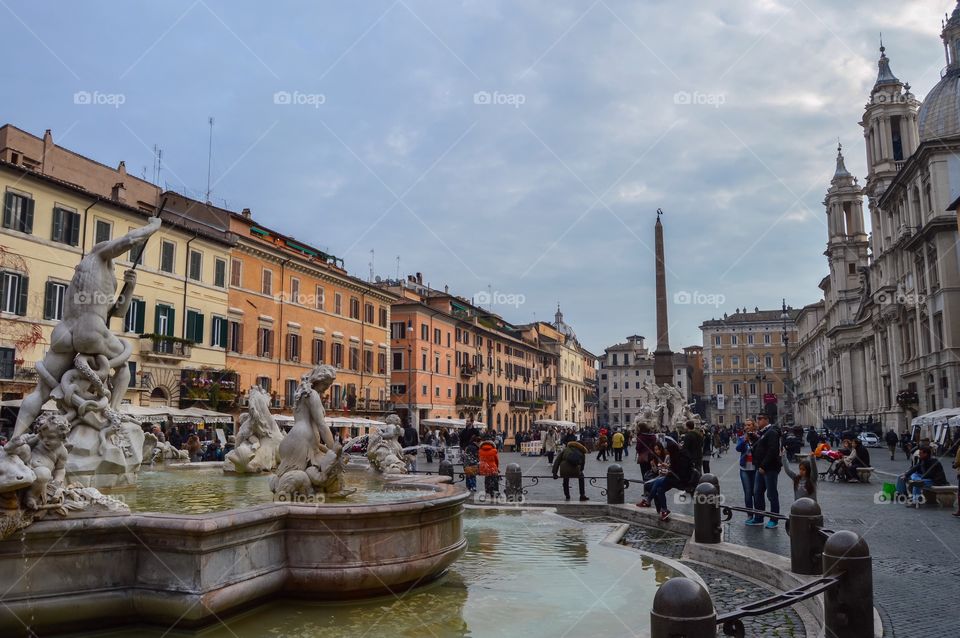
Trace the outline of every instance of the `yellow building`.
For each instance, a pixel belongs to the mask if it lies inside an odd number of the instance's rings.
[[[0,128],[0,185],[4,204],[0,238],[0,398],[19,399],[35,385],[35,363],[43,359],[52,329],[62,315],[63,297],[79,260],[97,242],[123,235],[144,224],[156,210],[158,191],[147,182],[127,176],[122,163],[116,170],[52,144],[49,130],[42,140],[9,126]],[[147,243],[137,269],[138,281],[130,311],[124,318],[114,318],[111,328],[133,345],[131,385],[126,399],[135,404],[152,402],[183,407],[209,398],[211,384],[229,394],[233,380],[223,377],[225,365],[225,341],[221,334],[227,306],[227,267],[234,236],[184,218],[173,209],[162,212],[163,226]],[[116,261],[116,275],[119,282],[135,256]]]

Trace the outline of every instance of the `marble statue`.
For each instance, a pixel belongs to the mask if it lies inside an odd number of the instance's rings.
[[[154,217],[144,226],[121,237],[96,244],[75,268],[75,273],[64,294],[63,316],[52,332],[49,351],[36,367],[39,379],[35,390],[24,398],[14,427],[13,438],[21,437],[40,415],[43,403],[52,397],[69,426],[66,447],[70,450],[65,471],[72,479],[106,485],[133,483],[144,455],[144,437],[140,423],[118,412],[130,381],[130,372],[127,363],[132,351],[130,343],[120,339],[109,330],[110,318],[124,316],[130,305],[137,275],[132,269],[125,272],[123,288],[118,295],[113,260],[142,245],[161,225],[160,218]]]
[[[408,470],[404,457],[404,453],[399,438],[402,431],[399,416],[392,414],[386,417],[386,425],[370,435],[368,446],[367,457],[372,468],[382,474],[406,474]]]
[[[280,463],[270,481],[270,487],[277,500],[288,501],[308,501],[320,494],[328,498],[342,498],[356,490],[345,490],[343,478],[344,464],[342,457],[342,448],[334,439],[332,433],[324,420],[325,414],[321,398],[323,393],[331,386],[336,377],[336,369],[329,365],[320,365],[302,377],[301,382],[294,395],[294,423],[290,431],[279,444]]]
[[[250,389],[248,402],[249,406],[247,414],[242,415],[236,439],[236,447],[226,455],[223,465],[224,472],[247,473],[272,472],[280,464],[280,445],[283,435],[269,410],[270,396],[257,385]]]
[[[189,462],[189,453],[185,450],[181,450],[176,448],[170,443],[166,441],[160,442],[159,440],[154,446],[149,457],[152,463],[159,461],[180,461]]]

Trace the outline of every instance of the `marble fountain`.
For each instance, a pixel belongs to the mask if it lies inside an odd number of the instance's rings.
[[[227,636],[298,635],[353,636],[378,624],[388,607],[392,633],[471,636],[523,627],[528,635],[549,635],[541,610],[596,629],[610,622],[602,608],[575,613],[583,593],[579,583],[563,576],[576,569],[581,580],[600,589],[611,573],[641,565],[628,587],[606,602],[646,627],[648,605],[659,583],[679,572],[669,562],[638,556],[603,540],[610,529],[590,527],[543,509],[480,510],[464,507],[470,493],[446,477],[406,474],[395,415],[367,441],[365,464],[353,462],[325,425],[321,396],[337,376],[334,368],[320,365],[304,376],[295,394],[294,427],[284,436],[269,413],[267,394],[251,389],[249,412],[241,418],[234,448],[221,467],[176,462],[179,454],[118,409],[130,378],[126,372],[131,347],[108,330],[110,318],[125,314],[137,278],[128,270],[118,295],[112,259],[140,246],[160,227],[157,219],[123,237],[96,245],[80,263],[65,296],[64,318],[55,329],[33,394],[24,399],[11,440],[0,452],[0,635],[182,635]],[[51,397],[60,413],[42,416],[40,408]]]

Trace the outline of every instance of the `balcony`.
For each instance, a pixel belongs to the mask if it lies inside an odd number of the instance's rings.
[[[483,398],[480,396],[474,396],[466,397],[458,396],[456,399],[456,406],[478,407],[483,405]]]
[[[510,401],[509,404],[510,409],[524,411],[528,411],[532,409],[539,409],[543,407],[544,403],[543,401]]]
[[[171,337],[160,335],[141,335],[140,342],[140,351],[143,356],[156,359],[177,361],[189,359],[192,351],[192,342],[175,337]]]
[[[460,375],[463,377],[470,378],[475,377],[478,371],[477,367],[471,364],[465,364],[460,366]]]

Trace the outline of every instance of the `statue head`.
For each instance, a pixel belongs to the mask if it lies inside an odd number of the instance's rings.
[[[37,420],[35,425],[37,433],[43,446],[47,449],[51,450],[56,449],[62,445],[70,431],[70,427],[69,423],[63,415],[57,413],[53,414],[44,414]]]
[[[305,374],[301,377],[301,384],[310,387],[321,394],[331,386],[337,375],[336,368],[331,365],[318,365],[309,372]]]

